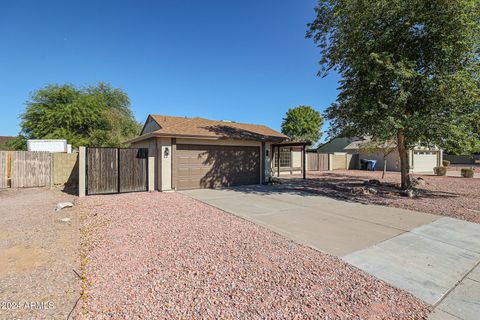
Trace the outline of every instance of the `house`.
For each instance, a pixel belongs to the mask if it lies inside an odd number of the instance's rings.
[[[378,151],[374,152],[365,150],[365,146],[372,140],[368,137],[356,137],[352,138],[340,137],[332,139],[328,142],[317,149],[317,152],[333,154],[333,169],[360,169],[360,159],[377,160],[376,170],[383,169],[385,152],[381,151],[388,149],[395,148],[395,145],[378,145]],[[442,160],[443,154],[442,150],[436,147],[430,147],[417,145],[409,151],[409,156],[410,170],[413,172],[433,172],[433,168],[442,165]],[[394,150],[386,156],[387,164],[387,171],[400,171],[400,159],[397,151]]]
[[[12,140],[16,138],[12,136],[0,136],[0,150],[6,150],[7,148],[7,143]]]
[[[231,121],[222,121],[212,120],[196,117],[192,118],[157,115],[148,116],[139,137],[128,141],[132,147],[148,148],[149,156],[155,157],[155,181],[156,189],[160,191],[223,187],[227,186],[257,184],[269,181],[273,175],[285,172],[289,173],[304,172],[305,147],[308,143],[300,142],[289,142],[287,137],[281,133],[262,125],[238,123]]]

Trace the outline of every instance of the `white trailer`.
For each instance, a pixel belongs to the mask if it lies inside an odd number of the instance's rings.
[[[32,139],[27,141],[27,151],[47,151],[53,153],[66,153],[69,151],[68,148],[67,140],[61,139]]]

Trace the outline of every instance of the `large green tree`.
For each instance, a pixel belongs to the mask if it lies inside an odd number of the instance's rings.
[[[316,8],[316,18],[309,26],[307,36],[312,38],[321,51],[321,76],[334,69],[342,76],[337,101],[326,110],[326,116],[330,121],[333,134],[341,133],[353,136],[369,135],[380,142],[395,139],[401,160],[402,188],[409,188],[409,167],[407,150],[417,144],[445,146],[448,142],[457,141],[460,148],[472,146],[480,133],[474,129],[475,115],[479,115],[479,73],[480,1],[474,0],[320,0]]]
[[[29,139],[65,139],[75,147],[82,146],[107,146],[112,147],[123,146],[125,141],[139,133],[140,128],[132,113],[129,99],[126,93],[107,84],[99,83],[98,85],[79,88],[69,84],[61,85],[50,85],[34,92],[27,104],[26,110],[21,116],[21,130],[20,137],[14,143],[22,147],[22,140]]]
[[[294,140],[301,140],[310,141],[314,144],[320,140],[322,134],[321,129],[323,125],[323,120],[319,112],[309,106],[297,106],[299,107],[292,108],[288,110],[282,122],[281,129],[283,134]]]

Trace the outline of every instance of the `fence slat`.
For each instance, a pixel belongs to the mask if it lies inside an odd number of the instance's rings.
[[[328,154],[324,153],[307,153],[308,166],[307,167],[309,171],[327,171],[328,169]]]
[[[8,151],[0,151],[0,189],[7,188],[8,186]]]
[[[51,172],[51,156],[49,152],[25,151],[11,151],[11,188],[36,187],[50,186]]]

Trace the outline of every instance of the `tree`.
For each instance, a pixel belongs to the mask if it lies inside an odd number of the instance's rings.
[[[330,120],[332,132],[356,136],[368,135],[379,141],[396,140],[401,164],[401,186],[403,190],[410,187],[408,150],[416,144],[444,146],[446,142],[457,139],[472,140],[479,136],[472,126],[474,114],[479,114],[479,71],[480,3],[476,0],[393,0],[389,1],[371,0],[320,0],[315,10],[317,15],[314,21],[308,25],[307,37],[311,37],[322,53],[320,75],[325,75],[331,70],[337,70],[342,77],[337,101],[326,110],[326,117]]]
[[[281,129],[282,133],[294,140],[301,140],[310,141],[315,144],[321,138],[322,134],[321,129],[323,125],[323,120],[319,112],[308,106],[297,106],[299,107],[292,108],[288,110],[285,117],[282,122]]]
[[[121,90],[113,88],[109,85],[100,82],[97,86],[90,86],[82,88],[77,88],[72,85],[51,85],[34,92],[27,104],[26,110],[21,116],[21,132],[15,143],[21,147],[21,141],[27,139],[65,139],[75,147],[82,146],[101,146],[114,147],[123,146],[125,141],[137,135],[140,129],[139,124],[135,121],[127,94]]]
[[[383,166],[382,179],[384,179],[386,173],[387,163],[388,156],[397,150],[395,141],[391,141],[383,142],[373,140],[369,140],[361,144],[358,150],[363,153],[380,153],[383,158]]]

